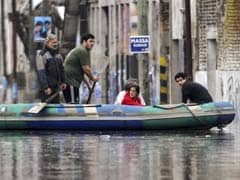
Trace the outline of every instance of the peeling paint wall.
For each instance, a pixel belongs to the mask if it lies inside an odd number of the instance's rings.
[[[238,114],[240,114],[240,72],[238,71],[234,71],[228,72],[230,71],[217,71],[217,77],[216,81],[217,81],[216,91],[217,99],[220,100],[228,101],[232,103],[236,109]]]
[[[226,4],[225,5],[226,9],[223,21],[219,24],[220,29],[219,29],[221,33],[219,33],[219,52],[218,50],[219,55],[218,68],[220,70],[228,70],[235,71],[240,69],[240,62],[239,64],[240,55],[239,51],[240,47],[240,12],[239,14],[240,8],[240,1],[234,0],[226,0]]]
[[[240,71],[216,71],[216,86],[214,90],[215,94],[210,94],[214,97],[214,101],[227,101],[233,104],[236,110],[238,115],[240,115]],[[205,71],[197,71],[195,75],[195,81],[198,82],[207,88],[207,72]]]

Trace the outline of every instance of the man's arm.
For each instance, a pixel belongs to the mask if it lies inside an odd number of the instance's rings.
[[[91,89],[91,84],[90,80],[86,74],[84,74],[83,79],[84,83],[87,85],[89,92]]]
[[[182,101],[183,103],[187,103],[187,99],[189,99],[187,97],[183,95],[182,97]]]
[[[83,65],[82,68],[84,72],[89,78],[91,80],[95,82],[99,80],[99,77],[97,77],[93,76],[91,69],[89,65]]]
[[[189,103],[190,101],[191,93],[198,93],[196,92],[190,92],[192,91],[191,84],[188,83],[186,84],[182,87],[182,102],[185,103]]]
[[[38,54],[36,58],[36,65],[38,77],[39,78],[40,88],[43,90],[47,88],[48,88],[47,77],[45,67],[46,61],[44,57],[43,56],[43,55]]]
[[[50,95],[52,92],[51,88],[48,87],[47,76],[45,67],[46,61],[46,57],[45,59],[44,55],[38,54],[36,58],[36,65],[39,81],[40,85],[40,89],[43,90],[44,90],[45,94]]]

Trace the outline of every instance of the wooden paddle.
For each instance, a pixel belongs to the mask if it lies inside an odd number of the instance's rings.
[[[47,99],[46,98],[45,102],[41,102],[34,105],[25,113],[36,114],[37,114],[43,110],[51,100],[52,100],[59,94],[59,90],[57,91],[53,94]]]

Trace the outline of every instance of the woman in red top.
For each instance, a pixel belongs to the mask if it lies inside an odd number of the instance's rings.
[[[121,104],[128,105],[134,105],[143,106],[143,104],[141,104],[141,101],[138,95],[139,95],[139,93],[140,89],[138,85],[131,85],[129,88],[129,89],[124,96],[124,97]]]

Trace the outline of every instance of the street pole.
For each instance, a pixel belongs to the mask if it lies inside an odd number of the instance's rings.
[[[147,105],[148,104],[150,103],[150,92],[148,75],[149,71],[149,61],[148,54],[139,54],[138,57],[138,77],[139,81],[140,89],[143,95]],[[138,25],[138,34],[141,35],[148,35],[148,1],[146,0],[140,0],[137,2],[138,14],[138,20],[139,18]]]
[[[17,58],[17,49],[16,40],[17,42],[16,33],[16,0],[12,0],[12,28],[13,26],[12,36],[13,56],[13,79],[15,82],[16,78],[16,74]]]
[[[16,41],[17,43],[16,30],[16,0],[12,0],[12,15],[13,31],[12,37],[13,53],[13,76],[12,81],[13,79],[12,86],[12,99],[13,103],[17,103],[18,99],[18,91],[17,78],[16,80],[17,76],[17,46]]]
[[[8,81],[6,75],[7,75],[6,60],[6,37],[5,26],[6,28],[5,23],[5,5],[4,0],[1,0],[1,27],[2,43],[2,47],[3,57],[2,55],[3,61],[3,83],[2,81],[3,85],[3,95],[1,101],[4,103],[6,101],[7,91]]]
[[[80,7],[81,9],[85,8],[86,9],[87,4],[80,0],[66,0],[65,3],[66,3],[65,8],[63,35],[62,36],[61,49],[60,51],[63,57],[65,58],[69,51],[75,47],[76,45],[76,40],[78,27],[77,25],[79,21],[79,19]],[[82,27],[79,28],[82,30]],[[83,12],[80,13],[83,14]],[[83,24],[86,25],[88,24]]]
[[[186,48],[185,46],[186,52],[186,62],[185,71],[191,79],[193,78],[192,67],[192,60],[193,62],[192,55],[192,45],[191,28],[191,3],[190,1],[192,0],[185,0],[185,10],[186,26]]]
[[[46,16],[50,13],[48,13],[50,9],[49,3],[48,0],[43,0],[42,3],[42,14],[40,15],[45,16]]]
[[[29,0],[29,14],[28,18],[29,26],[29,39],[28,37],[29,43],[28,41],[29,45],[29,47],[28,51],[29,49],[28,55],[29,53],[30,67],[30,71],[35,70],[35,61],[34,63],[35,55],[35,48],[36,46],[33,41],[34,36],[33,38],[34,21],[34,16],[35,16],[34,12],[32,8],[32,0]]]
[[[4,11],[5,13],[5,7],[4,9],[5,5],[4,0],[1,0],[1,28],[2,44],[3,60],[3,74],[6,78],[7,73],[6,72],[6,38],[5,25],[5,21],[4,17],[5,15]]]

